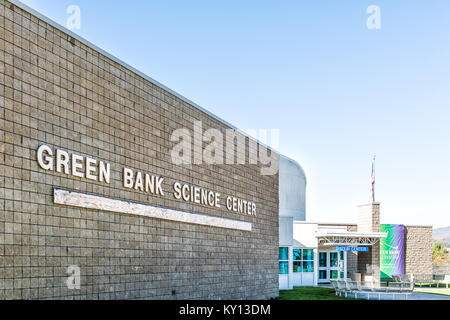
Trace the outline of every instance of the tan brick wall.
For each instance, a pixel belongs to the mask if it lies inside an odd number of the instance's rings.
[[[380,228],[380,203],[376,203],[372,204],[359,205],[357,208],[357,232],[379,232]]]
[[[351,278],[352,274],[358,272],[358,253],[356,252],[347,252],[347,278]],[[357,232],[357,225],[348,225],[347,227],[347,231],[350,232]]]
[[[357,225],[357,232],[380,232],[380,203],[374,203],[370,204],[362,205],[358,206]],[[380,261],[380,245],[379,241],[374,245],[369,247],[369,252],[358,252],[358,272],[365,274],[369,274],[373,275],[375,279],[379,279]]]
[[[432,246],[433,242],[432,237],[432,226],[409,226],[405,225],[405,274],[416,274],[414,275],[432,274]]]
[[[257,165],[178,166],[171,164],[170,151],[173,146],[169,138],[174,129],[185,127],[192,129],[194,120],[202,120],[204,129],[212,127],[224,131],[225,125],[78,41],[73,46],[68,35],[5,1],[0,0],[0,253],[0,299],[64,298],[69,299],[193,299],[216,298],[227,299],[268,298],[278,296],[278,175],[262,176]],[[253,232],[237,231],[58,206],[53,205],[52,190],[54,186],[217,216],[253,222]],[[257,204],[257,216],[231,215],[225,208],[213,209],[176,200],[171,194],[161,197],[126,190],[122,187],[120,170],[123,166],[165,177],[164,190],[169,194],[174,181],[184,182],[253,201]],[[112,172],[110,185],[41,170],[36,161],[36,149],[42,144],[111,163]],[[81,266],[81,290],[68,290],[65,284],[69,264]]]

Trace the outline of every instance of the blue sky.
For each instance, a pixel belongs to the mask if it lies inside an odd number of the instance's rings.
[[[377,154],[376,199],[381,202],[381,223],[425,224],[441,227],[450,225],[450,6],[449,0],[421,1],[342,0],[302,1],[210,1],[78,0],[22,0],[27,5],[65,26],[69,16],[66,12],[68,5],[78,5],[81,10],[81,28],[76,33],[241,129],[280,129],[279,151],[299,162],[307,173],[307,220],[349,222],[356,221],[356,205],[369,202],[371,157]],[[381,10],[381,30],[369,30],[366,26],[368,5],[378,5]]]

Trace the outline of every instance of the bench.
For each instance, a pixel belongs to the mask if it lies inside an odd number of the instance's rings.
[[[390,286],[384,287],[380,287],[380,282],[372,281],[367,281],[363,282],[359,281],[355,281],[348,279],[341,279],[337,280],[331,280],[332,287],[335,289],[335,293],[336,295],[348,297],[348,294],[353,294],[356,299],[360,296],[367,295],[368,301],[372,295],[377,295],[380,301],[382,295],[391,295],[394,300],[396,295],[405,295],[405,299],[407,300],[409,294],[413,292],[414,287],[414,283],[410,281],[392,282],[391,281]]]
[[[447,289],[450,282],[450,274],[435,274],[437,275],[433,275],[433,284],[436,284],[436,287],[439,287],[440,284],[444,284]],[[431,287],[431,282],[430,285],[429,283],[430,287]]]

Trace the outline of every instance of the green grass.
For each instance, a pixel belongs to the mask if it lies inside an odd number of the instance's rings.
[[[440,283],[415,283],[415,287],[418,288],[436,288],[446,288],[446,284]]]
[[[350,298],[335,296],[335,292],[333,288],[311,287],[294,287],[294,290],[279,290],[279,300],[347,300]]]
[[[422,288],[416,288],[415,287],[414,292],[426,293],[435,294],[445,295],[450,296],[450,289],[444,289]]]

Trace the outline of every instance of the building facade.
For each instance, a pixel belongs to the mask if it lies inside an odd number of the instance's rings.
[[[314,285],[358,273],[368,276],[374,275],[373,266],[379,265],[378,241],[386,235],[380,231],[379,206],[363,206],[357,224],[316,223],[306,222],[305,205],[306,175],[298,163],[273,151],[206,110],[17,1],[0,1],[0,299],[270,299],[278,296],[278,290],[300,285]],[[426,227],[405,226],[405,273],[419,273],[431,271],[431,229]],[[368,246],[367,252],[338,251],[338,246]],[[224,144],[213,145],[211,136],[223,138]],[[268,155],[269,162],[260,160],[261,154]]]
[[[358,206],[357,224],[309,222],[304,219],[297,219],[293,217],[280,215],[279,282],[280,289],[291,289],[296,286],[314,286],[322,284],[329,284],[332,279],[344,279],[348,278],[358,281],[378,282],[384,280],[388,280],[394,275],[401,275],[410,278],[431,278],[432,272],[432,226],[390,225],[380,224],[380,203],[372,203]]]
[[[0,299],[269,299],[278,296],[278,173],[262,175],[263,163],[239,162],[267,149],[244,135],[234,127],[17,1],[0,1]],[[236,134],[236,140],[245,137],[245,149],[236,148],[237,165],[195,163],[204,153],[205,141],[194,136],[200,125],[200,135],[210,128],[225,135],[230,130]],[[193,164],[174,163],[173,149],[179,141],[172,134],[179,129],[192,134],[192,145],[201,147],[192,151]]]

